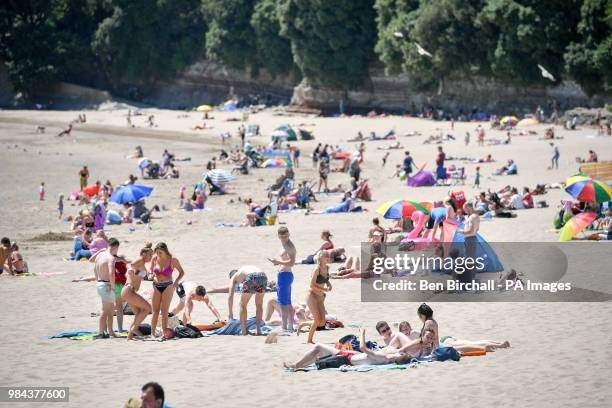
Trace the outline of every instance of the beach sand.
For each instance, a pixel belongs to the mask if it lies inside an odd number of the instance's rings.
[[[89,314],[100,311],[100,301],[93,283],[71,283],[72,279],[93,274],[91,263],[63,261],[71,249],[71,241],[31,241],[41,233],[68,231],[69,225],[57,218],[57,195],[78,189],[78,170],[87,164],[93,180],[122,183],[130,173],[140,176],[136,160],[124,158],[139,144],[148,158],[160,159],[164,148],[180,157],[192,157],[191,161],[179,162],[180,180],[146,180],[156,190],[146,203],[163,205],[169,209],[156,214],[151,229],[139,224],[132,233],[127,225],[107,226],[108,234],[121,240],[120,252],[133,259],[145,241],[164,241],[186,270],[186,279],[212,287],[226,284],[228,271],[243,264],[259,265],[274,276],[275,271],[265,259],[281,252],[275,227],[247,228],[214,228],[218,222],[240,223],[246,210],[237,197],[266,201],[266,189],[284,170],[260,168],[230,184],[231,195],[210,197],[206,211],[189,213],[176,211],[181,184],[189,190],[200,180],[207,161],[220,150],[220,131],[235,132],[240,122],[226,122],[240,113],[213,113],[214,130],[192,131],[188,129],[200,123],[201,113],[153,110],[132,119],[138,128],[125,127],[125,111],[87,111],[87,124],[76,124],[71,137],[54,137],[78,112],[0,111],[0,234],[18,242],[31,271],[60,275],[19,278],[0,277],[0,340],[3,345],[0,386],[69,386],[71,403],[52,406],[121,406],[128,398],[139,395],[141,385],[151,380],[163,384],[170,406],[317,406],[321,407],[393,405],[452,406],[608,407],[612,392],[609,386],[612,337],[610,322],[611,303],[431,303],[442,334],[471,339],[509,340],[513,348],[452,363],[428,364],[404,371],[287,373],[281,362],[295,359],[309,349],[305,336],[279,337],[278,344],[264,344],[264,337],[216,336],[204,339],[157,342],[115,340],[93,341],[49,340],[45,337],[66,330],[97,330],[98,319]],[[539,136],[516,136],[510,145],[476,147],[475,123],[457,123],[451,133],[449,123],[397,117],[375,119],[287,117],[264,112],[250,115],[249,122],[261,125],[262,136],[284,123],[312,128],[316,140],[296,142],[303,153],[295,181],[317,178],[309,156],[317,142],[339,144],[352,151],[355,144],[346,142],[360,130],[366,135],[375,130],[380,135],[393,128],[400,134],[420,130],[423,136],[397,138],[410,151],[417,164],[433,170],[437,145],[422,144],[429,134],[453,133],[458,140],[442,144],[447,155],[480,158],[490,153],[497,162],[481,165],[481,190],[559,182],[577,171],[576,156],[586,156],[589,149],[596,150],[601,160],[612,159],[610,138],[595,138],[596,131],[590,127],[571,132],[557,128],[561,157],[558,170],[547,170],[552,150],[543,137],[545,125],[531,127]],[[382,147],[395,141],[368,142],[362,174],[368,178],[375,201],[363,204],[368,213],[305,216],[302,211],[280,214],[279,220],[289,228],[300,260],[318,247],[320,230],[330,229],[335,245],[346,248],[349,255],[358,255],[378,205],[390,199],[442,200],[449,187],[409,188],[390,175],[403,158],[403,150],[392,150],[386,168],[381,168]],[[346,328],[316,333],[315,340],[331,344],[345,334],[358,332],[352,325],[363,325],[372,340],[382,341],[373,328],[380,319],[391,323],[407,320],[418,330],[417,303],[361,303],[359,279],[334,281],[334,289],[326,298],[327,311],[338,316]],[[556,242],[558,235],[550,231],[557,203],[568,195],[560,189],[541,196],[551,207],[520,211],[517,218],[481,222],[481,234],[490,242]],[[294,302],[304,300],[313,266],[299,264],[295,267]],[[518,176],[491,176],[492,172],[511,158],[518,163]],[[472,188],[475,164],[467,163],[467,184],[459,187],[471,198],[478,192]],[[214,319],[204,306],[196,305],[193,321],[206,324]],[[227,315],[226,295],[210,295],[223,316]],[[339,196],[328,196],[313,204],[318,210],[337,203]],[[349,183],[347,174],[331,173],[330,186]],[[151,111],[160,127],[151,129],[144,126]],[[38,201],[38,185],[45,181],[47,200]],[[505,139],[505,132],[491,131],[486,123],[487,137]],[[65,215],[75,215],[77,207],[65,201]],[[269,143],[269,136],[254,137],[252,143]],[[462,140],[468,130],[473,140],[467,148]],[[46,125],[46,134],[35,134],[36,125]],[[229,143],[240,143],[236,135]]]

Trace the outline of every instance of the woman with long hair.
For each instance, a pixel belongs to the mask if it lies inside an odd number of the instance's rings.
[[[326,310],[324,303],[326,292],[332,291],[332,286],[330,282],[329,266],[330,258],[330,251],[322,250],[317,253],[316,258],[317,266],[313,272],[310,285],[310,289],[306,299],[308,307],[313,316],[313,320],[310,326],[307,342],[312,344],[315,332],[317,328],[325,325]]]
[[[151,271],[154,276],[153,284],[152,307],[151,331],[153,336],[156,337],[156,329],[160,311],[161,313],[162,335],[164,335],[168,326],[168,313],[173,294],[184,275],[184,271],[179,261],[171,255],[166,244],[161,242],[155,246],[154,253],[151,262]],[[174,269],[180,273],[174,282],[172,276]]]
[[[121,292],[121,298],[128,303],[134,315],[134,320],[129,330],[127,339],[130,340],[135,336],[142,336],[139,327],[142,322],[151,311],[151,305],[138,293],[142,280],[147,277],[148,273],[145,265],[152,260],[153,254],[152,244],[147,242],[140,252],[140,256],[134,261],[129,264],[127,275],[127,281]]]

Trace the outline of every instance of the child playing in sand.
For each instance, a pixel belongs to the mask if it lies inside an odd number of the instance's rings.
[[[64,204],[63,203],[64,196],[63,194],[59,194],[58,201],[58,212],[59,214],[58,219],[61,219],[63,215]]]
[[[185,199],[185,196],[186,186],[182,185],[179,192],[179,208],[183,208]]]
[[[44,201],[45,193],[45,183],[43,182],[42,181],[39,187],[39,197],[40,201]]]

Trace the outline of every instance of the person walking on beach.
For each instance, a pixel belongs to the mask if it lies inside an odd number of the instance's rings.
[[[435,161],[437,166],[436,174],[436,178],[439,180],[446,180],[447,177],[446,172],[444,166],[445,158],[445,154],[443,151],[442,146],[438,146],[438,154]]]
[[[43,182],[42,181],[39,187],[39,199],[40,201],[44,201],[45,197],[45,183]]]
[[[465,146],[468,146],[470,142],[470,132],[468,132],[470,131],[466,132],[465,139]]]
[[[64,196],[63,194],[59,194],[58,201],[58,212],[59,214],[58,219],[62,220],[61,219],[63,215],[64,206],[63,199],[64,201]]]
[[[83,166],[83,168],[79,171],[80,191],[84,189],[87,184],[89,175],[89,171],[87,166]]]
[[[320,143],[319,142],[312,154],[312,158],[313,168],[316,168],[319,159],[319,155],[322,148],[322,144]]]
[[[413,165],[415,165],[412,157],[411,156],[409,151],[405,151],[405,156],[403,162],[403,170],[406,177],[406,178],[410,178],[410,175],[413,171]]]
[[[97,292],[101,299],[102,303],[102,312],[99,319],[99,334],[94,338],[101,339],[105,339],[111,336],[116,337],[113,330],[113,318],[115,306],[115,265],[117,253],[119,246],[119,241],[112,237],[108,242],[109,248],[99,252],[95,258],[94,273],[97,281],[96,288]]]
[[[557,168],[558,170],[558,162],[560,155],[560,153],[558,147],[552,142],[549,143],[552,148],[551,169]]]
[[[240,289],[241,293],[240,304],[241,335],[248,335],[246,324],[247,320],[247,307],[252,295],[255,295],[256,315],[256,334],[261,336],[261,327],[263,324],[263,301],[268,283],[268,276],[256,266],[244,266],[240,268],[230,271],[230,282],[228,288],[228,321],[233,320],[233,303],[237,285]]]
[[[476,168],[474,187],[475,188],[479,188],[480,186],[480,168],[478,165]]]
[[[293,309],[291,299],[291,288],[294,278],[292,270],[296,260],[296,249],[290,238],[289,230],[285,227],[278,228],[278,237],[281,242],[283,249],[279,257],[274,259],[267,258],[272,264],[279,267],[277,278],[277,293],[278,303],[281,309],[282,326],[282,330],[293,331]]]
[[[474,210],[472,203],[467,203],[463,205],[463,210],[467,217],[464,223],[464,227],[463,232],[465,240],[465,259],[476,259],[477,240],[476,236],[479,230],[480,220],[479,215]],[[463,282],[471,282],[474,278],[474,273],[473,268],[466,268],[463,274],[459,274],[459,280]]]

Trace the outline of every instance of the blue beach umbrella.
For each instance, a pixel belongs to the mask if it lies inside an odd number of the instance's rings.
[[[133,184],[120,187],[114,191],[109,201],[121,204],[131,202],[136,202],[145,197],[149,196],[153,190],[153,188],[148,186],[143,185]]]

